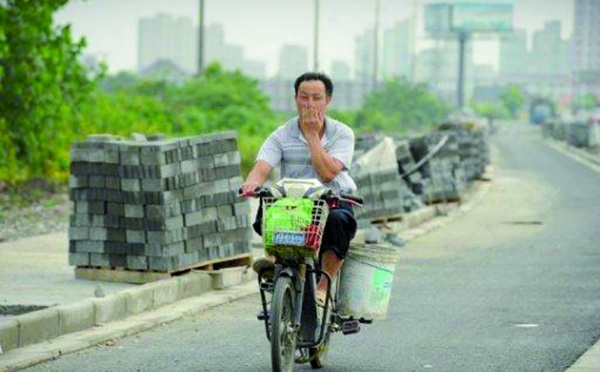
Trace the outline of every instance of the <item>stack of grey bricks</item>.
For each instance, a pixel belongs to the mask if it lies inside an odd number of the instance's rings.
[[[479,130],[471,130],[459,129],[454,131],[456,137],[459,144],[459,154],[465,173],[466,179],[470,182],[480,178],[483,173],[487,164],[489,164],[489,147],[483,131]]]
[[[417,162],[435,150],[436,146],[444,137],[449,136],[443,147],[436,152],[430,159],[419,168],[420,173],[423,178],[423,189],[420,195],[425,203],[433,203],[459,200],[465,188],[465,178],[459,154],[459,148],[455,137],[447,131],[434,131],[425,136],[412,139],[410,143],[411,151]]]
[[[404,212],[403,205],[404,194],[403,191],[408,189],[402,187],[404,183],[396,169],[383,170],[379,169],[367,169],[351,175],[356,183],[361,196],[365,199],[364,208],[355,208],[355,214],[357,218],[376,219],[399,216]]]
[[[422,175],[416,167],[416,163],[410,150],[410,142],[407,140],[396,141],[396,154],[399,172],[402,176],[410,192],[406,192],[406,197],[404,203],[404,208],[407,213],[422,206],[421,199],[417,196],[423,194],[424,190],[424,184]]]
[[[592,145],[591,137],[592,126],[584,122],[574,122],[566,125],[567,141],[568,144],[577,147],[591,147]]]
[[[250,252],[251,229],[249,221],[250,203],[235,197],[242,182],[236,132],[223,132],[210,135],[158,141],[126,141],[112,136],[92,136],[86,141],[73,144],[71,151],[70,197],[74,204],[74,212],[71,217],[69,233],[70,245],[69,261],[72,266],[99,268],[120,268],[132,270],[170,272],[218,259],[224,259]]]

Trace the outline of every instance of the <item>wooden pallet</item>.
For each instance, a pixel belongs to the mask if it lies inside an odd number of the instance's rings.
[[[394,222],[400,222],[403,220],[402,213],[398,215],[391,216],[385,217],[381,217],[373,219],[370,220],[372,224],[386,224]]]
[[[169,278],[188,273],[192,271],[210,271],[233,267],[248,266],[252,264],[253,259],[251,254],[243,254],[226,258],[210,260],[192,266],[180,268],[168,271],[146,271],[130,270],[122,268],[88,267],[75,267],[75,279],[81,279],[112,282],[121,282],[137,284],[142,284]]]

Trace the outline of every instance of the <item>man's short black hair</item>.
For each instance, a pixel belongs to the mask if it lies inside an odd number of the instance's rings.
[[[317,72],[308,72],[303,74],[297,78],[294,84],[295,94],[297,97],[299,87],[302,82],[308,81],[312,81],[317,80],[323,82],[327,96],[332,96],[333,92],[333,85],[332,81],[330,77],[323,73]]]

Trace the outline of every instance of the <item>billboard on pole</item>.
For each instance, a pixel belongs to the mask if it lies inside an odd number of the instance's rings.
[[[445,3],[435,3],[426,5],[424,14],[425,22],[425,29],[427,33],[437,36],[447,35],[452,33],[452,5]]]
[[[435,37],[443,37],[460,33],[494,33],[511,32],[513,29],[513,4],[504,2],[491,3],[483,2],[470,2],[458,1],[455,3],[433,3],[425,5],[425,29],[428,34]]]
[[[510,32],[513,28],[513,4],[505,3],[486,3],[464,2],[458,2],[453,6],[452,15],[452,29],[456,32]]]

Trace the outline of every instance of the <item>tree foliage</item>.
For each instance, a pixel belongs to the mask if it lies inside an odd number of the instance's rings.
[[[94,86],[94,79],[78,61],[85,44],[84,40],[73,40],[69,26],[53,27],[52,14],[65,4],[68,0],[48,0],[34,3],[26,0],[6,0],[0,4],[0,89],[2,96],[0,103],[0,178],[10,182],[32,177],[56,177],[67,160],[59,157],[56,148],[69,146],[70,134],[76,130],[69,119],[78,114],[78,108],[86,99]]]
[[[503,103],[504,107],[510,112],[512,118],[516,118],[518,113],[521,109],[524,103],[525,99],[520,87],[516,84],[508,84],[503,90],[501,94],[500,98]]]
[[[412,85],[401,79],[394,79],[386,82],[367,96],[363,105],[357,114],[357,125],[361,130],[370,131],[380,131],[392,134],[423,131],[445,118],[449,111],[449,107],[440,99],[428,91],[424,85]]]
[[[510,116],[510,114],[505,107],[499,104],[489,103],[481,103],[477,104],[473,104],[473,109],[477,115],[493,120],[494,119],[508,119]]]

